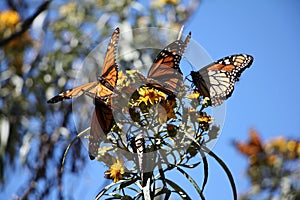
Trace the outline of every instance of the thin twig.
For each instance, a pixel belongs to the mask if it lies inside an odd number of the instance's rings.
[[[69,150],[74,143],[75,142],[83,136],[86,132],[90,130],[90,127],[87,128],[80,133],[70,142],[65,151],[63,155],[63,158],[61,164],[61,168],[60,173],[63,173],[64,167],[64,165],[65,159]]]

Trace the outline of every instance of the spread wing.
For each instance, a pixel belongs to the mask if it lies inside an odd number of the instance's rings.
[[[99,82],[103,81],[103,84],[112,90],[114,89],[117,83],[118,75],[118,66],[116,62],[116,58],[117,50],[119,39],[119,28],[116,28],[111,38],[105,55],[105,59],[104,59],[102,75],[99,77],[97,78],[101,81]]]
[[[96,81],[94,82],[92,82],[78,86],[69,90],[63,92],[53,97],[46,102],[49,103],[56,103],[60,101],[62,101],[66,99],[70,99],[74,97],[77,97],[83,94],[83,91],[89,91],[95,88],[98,84],[98,82]]]
[[[225,100],[229,98],[232,94],[234,90],[234,86],[236,81],[238,81],[242,73],[245,69],[250,67],[253,61],[253,57],[249,55],[243,54],[238,54],[223,58],[203,68],[196,72],[192,70],[191,74],[193,83],[195,85],[201,96],[208,97],[212,100],[212,105],[215,106],[220,105]]]
[[[98,77],[98,81],[96,81],[84,84],[63,92],[53,97],[46,102],[49,103],[56,103],[60,101],[62,101],[66,99],[70,99],[81,95],[85,92],[93,93],[97,96],[102,98],[110,96],[112,94],[117,82],[118,76],[118,66],[116,62],[116,53],[118,44],[119,36],[119,28],[116,28],[114,32],[111,37],[109,45],[108,45],[104,61],[103,70],[102,75]]]
[[[182,72],[180,69],[179,65],[183,54],[191,37],[191,33],[185,38],[185,41],[177,40],[170,44],[166,47],[158,54],[153,63],[148,73],[148,78],[150,85],[169,94],[178,93],[183,84],[183,79]]]

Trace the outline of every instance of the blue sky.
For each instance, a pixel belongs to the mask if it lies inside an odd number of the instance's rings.
[[[246,191],[248,185],[245,176],[246,159],[235,151],[231,144],[232,140],[246,140],[249,128],[256,128],[264,140],[268,140],[279,135],[295,138],[299,137],[300,107],[298,103],[300,99],[299,93],[300,79],[300,64],[298,60],[300,56],[300,2],[296,0],[285,1],[281,0],[263,1],[211,0],[201,2],[200,8],[186,27],[186,30],[191,30],[193,39],[202,45],[214,60],[236,53],[246,53],[254,56],[254,61],[251,67],[244,72],[240,80],[236,85],[233,95],[227,102],[227,112],[222,133],[213,151],[224,160],[233,173],[237,186],[238,192]],[[210,159],[210,177],[206,193],[207,199],[231,199],[230,187],[226,177],[213,159]]]
[[[239,194],[247,190],[248,184],[244,174],[247,161],[243,156],[237,153],[231,144],[232,140],[246,140],[249,128],[256,128],[261,135],[263,139],[267,140],[280,135],[288,137],[299,137],[300,107],[298,103],[300,99],[299,91],[300,81],[300,64],[298,60],[300,56],[300,0],[268,0],[262,1],[254,0],[250,1],[230,0],[204,0],[185,28],[185,32],[192,31],[192,38],[205,48],[211,57],[216,60],[225,56],[238,53],[246,53],[254,56],[254,62],[251,67],[244,72],[240,80],[236,85],[233,95],[227,102],[227,110],[225,122],[222,133],[213,150],[228,165],[234,176]],[[83,188],[78,189],[65,183],[64,192],[73,193],[78,197],[88,199],[93,198],[103,185],[103,174],[104,170],[99,163],[90,161],[80,176],[66,176],[64,182],[83,184]],[[231,190],[226,176],[218,165],[213,159],[209,157],[210,171],[209,181],[205,193],[206,199],[232,199]],[[8,185],[8,190],[18,187],[15,182]],[[17,168],[16,174],[25,172]],[[202,173],[195,173],[195,176],[202,176]],[[95,174],[97,170],[101,172]]]

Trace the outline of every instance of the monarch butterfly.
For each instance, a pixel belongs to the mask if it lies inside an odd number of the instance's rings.
[[[103,137],[103,133],[105,134],[109,133],[113,125],[114,120],[110,103],[105,102],[105,99],[109,98],[113,93],[113,91],[117,83],[118,75],[118,66],[116,62],[116,54],[119,37],[119,28],[116,28],[112,36],[108,45],[104,61],[102,75],[97,77],[98,81],[96,81],[85,84],[79,86],[61,93],[47,101],[49,103],[54,103],[82,95],[84,93],[91,97],[95,98],[95,108],[92,117],[91,124],[91,128],[89,140],[89,156],[92,161],[98,153],[100,141],[104,139]]]
[[[118,77],[118,66],[116,62],[116,53],[119,37],[119,28],[116,28],[114,32],[111,37],[109,45],[108,45],[104,61],[102,75],[97,76],[97,81],[92,82],[81,85],[69,90],[63,92],[55,96],[46,102],[49,103],[54,103],[82,95],[84,91],[89,93],[94,94],[99,97],[105,98],[113,94],[113,91],[116,85]]]
[[[171,96],[175,93],[178,93],[183,84],[183,77],[182,72],[179,67],[180,62],[183,54],[191,37],[191,31],[184,41],[180,39],[173,42],[167,46],[158,54],[153,63],[150,69],[146,78],[140,75],[141,80],[147,83],[148,86],[153,87]]]
[[[236,81],[238,81],[242,73],[245,69],[250,67],[253,61],[253,57],[249,55],[243,54],[236,54],[238,55],[233,55],[225,57],[217,61],[210,64],[203,68],[198,71],[192,71],[191,73],[192,81],[197,90],[201,96],[210,98],[213,106],[217,106],[223,103],[223,101],[229,98],[232,94],[234,90],[234,85]]]

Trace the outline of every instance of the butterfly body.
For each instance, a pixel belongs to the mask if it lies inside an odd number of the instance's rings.
[[[241,75],[245,69],[250,67],[253,61],[253,57],[249,55],[245,54],[235,54],[237,55],[228,56],[210,64],[203,68],[198,71],[192,71],[191,73],[192,81],[197,90],[201,96],[205,97],[209,97],[212,101],[212,105],[215,106],[222,104],[224,100],[228,99],[232,95],[234,88],[235,82],[239,81]]]

